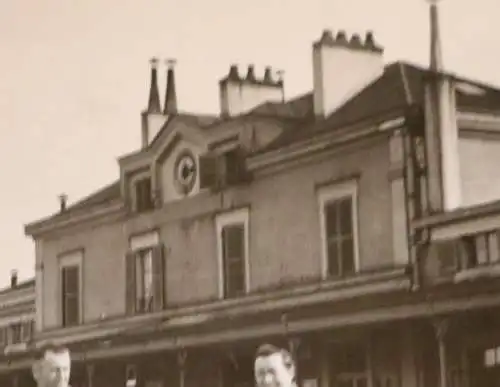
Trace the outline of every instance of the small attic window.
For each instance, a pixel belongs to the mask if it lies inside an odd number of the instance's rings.
[[[480,96],[484,95],[486,92],[484,89],[478,86],[469,83],[463,82],[461,82],[456,84],[456,89],[463,94],[469,95]]]
[[[138,212],[146,211],[150,210],[154,208],[153,202],[151,181],[151,177],[146,177],[140,179],[136,181],[134,185],[135,191],[135,207]]]

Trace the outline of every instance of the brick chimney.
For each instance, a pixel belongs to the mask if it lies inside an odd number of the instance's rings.
[[[313,66],[314,106],[315,114],[320,117],[325,117],[329,115],[383,74],[384,69],[383,54],[383,49],[376,44],[372,33],[368,32],[363,40],[355,33],[349,39],[343,31],[339,31],[335,37],[330,30],[325,30],[320,39],[313,44],[312,55]]]
[[[275,80],[272,75],[272,71],[270,67],[266,67],[264,74],[262,78],[257,77],[253,65],[248,66],[247,72],[246,76],[240,76],[237,65],[231,65],[229,71],[228,75],[219,81],[221,114],[227,116],[233,116],[245,113],[266,102],[277,101],[282,101],[283,97],[284,83],[282,79]]]

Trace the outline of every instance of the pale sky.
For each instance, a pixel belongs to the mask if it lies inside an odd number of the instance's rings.
[[[325,28],[363,34],[373,29],[377,41],[385,47],[386,62],[402,59],[424,65],[428,63],[428,12],[425,0],[146,0],[0,0],[0,177],[3,187],[0,205],[0,286],[7,285],[11,269],[17,268],[22,279],[32,276],[34,271],[34,244],[24,236],[23,225],[58,211],[58,193],[67,192],[70,203],[114,180],[118,175],[117,157],[140,146],[140,113],[147,101],[150,56],[173,57],[178,61],[176,71],[179,109],[194,112],[218,112],[218,79],[226,74],[231,63],[255,64],[258,74],[266,64],[284,70],[287,97],[312,90],[311,44]],[[445,68],[469,77],[500,85],[499,56],[500,44],[500,2],[496,0],[441,0],[441,32]]]

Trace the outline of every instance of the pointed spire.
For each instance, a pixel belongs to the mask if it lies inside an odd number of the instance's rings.
[[[150,88],[148,105],[147,110],[148,113],[161,113],[161,108],[159,95],[157,75],[157,66],[158,62],[157,58],[153,58],[150,60],[151,68],[151,81]]]
[[[164,111],[163,111],[165,115],[177,113],[177,100],[175,83],[175,79],[174,68],[176,62],[173,58],[166,61],[167,67],[167,80],[165,98]]]
[[[429,10],[430,14],[430,67],[431,71],[440,72],[443,68],[441,46],[439,26],[439,18],[437,2],[440,0],[429,0],[430,6]]]

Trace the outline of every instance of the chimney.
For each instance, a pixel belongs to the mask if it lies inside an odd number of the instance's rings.
[[[227,116],[234,116],[246,113],[263,103],[272,101],[281,102],[283,98],[284,83],[283,80],[273,80],[272,71],[270,67],[266,67],[262,79],[255,75],[255,69],[253,65],[248,66],[246,76],[243,77],[239,74],[237,65],[231,65],[227,76],[219,81],[221,114]]]
[[[59,195],[60,208],[60,212],[62,213],[66,211],[67,205],[67,195],[63,193],[64,194]]]
[[[162,112],[158,88],[158,78],[157,71],[158,59],[153,57],[150,61],[151,69],[149,94],[148,105],[141,115],[142,136],[142,149],[146,148],[156,136],[165,123],[166,119]]]
[[[372,32],[368,32],[363,40],[359,35],[355,34],[348,38],[344,31],[339,31],[335,37],[330,30],[325,30],[320,39],[313,44],[312,55],[313,66],[314,106],[315,114],[320,117],[325,117],[329,115],[383,74],[384,69],[383,54],[383,49],[376,44]]]
[[[11,271],[10,281],[10,285],[12,289],[13,288],[17,287],[18,281],[18,273],[15,269]]]
[[[429,204],[431,211],[451,211],[461,206],[461,183],[460,176],[459,141],[456,111],[456,101],[455,82],[452,76],[444,73],[441,54],[438,7],[435,0],[431,0],[429,9],[430,31],[430,69],[426,80],[424,98],[425,126],[425,138],[427,151]]]
[[[166,88],[164,109],[163,111],[164,115],[177,114],[177,99],[175,83],[175,78],[174,67],[176,63],[175,59],[170,59],[166,61],[167,67],[167,78],[166,76],[167,81]]]

